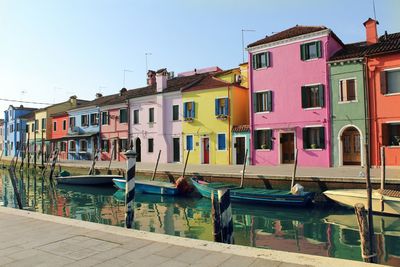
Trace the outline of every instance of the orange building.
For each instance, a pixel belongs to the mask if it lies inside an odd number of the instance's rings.
[[[384,145],[386,154],[386,165],[391,166],[400,166],[400,33],[388,34],[386,33],[382,36],[378,38],[377,27],[378,22],[369,18],[365,23],[367,39],[366,46],[366,59],[369,99],[370,135],[370,141],[371,165],[376,166],[380,165],[380,148]]]

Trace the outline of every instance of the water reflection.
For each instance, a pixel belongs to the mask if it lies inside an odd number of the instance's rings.
[[[234,203],[233,208],[234,230],[235,243],[241,245],[341,258],[357,260],[361,260],[359,235],[357,229],[356,219],[352,210],[344,209],[295,209],[241,205]],[[125,213],[123,192],[117,191],[113,188],[97,187],[98,188],[61,185],[52,185],[45,179],[26,173],[16,181],[23,204],[31,209],[48,214],[105,224],[120,226],[124,226]],[[152,195],[136,194],[134,229],[205,240],[212,240],[211,205],[209,199],[195,199]],[[400,266],[400,218],[392,217],[374,216],[375,231],[377,235],[378,255],[381,263]],[[7,173],[3,171],[1,175],[1,195],[2,205],[10,207],[17,207],[17,202],[12,185]]]

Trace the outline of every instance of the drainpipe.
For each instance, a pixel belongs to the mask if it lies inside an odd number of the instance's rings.
[[[228,142],[229,146],[228,155],[228,163],[230,166],[231,162],[231,155],[232,151],[231,142],[231,118],[232,120],[231,112],[232,112],[231,108],[231,104],[230,87],[232,85],[228,85],[228,110],[229,112],[228,117],[229,115],[228,124]]]
[[[134,145],[131,146],[131,135],[130,131],[131,123],[131,118],[130,103],[129,99],[125,100],[127,101],[127,110],[128,127],[127,131],[128,141],[127,139],[128,144],[127,144],[129,149],[132,149],[130,148]],[[133,145],[133,140],[132,143]]]
[[[364,99],[365,125],[365,143],[367,143],[371,148],[370,133],[370,123],[372,123],[371,118],[370,120],[369,100],[369,82],[367,76],[368,78],[368,57],[364,56],[363,71],[364,91]],[[371,160],[366,158],[365,155],[363,161],[364,160]],[[363,166],[365,166],[367,162],[364,162]],[[366,156],[366,151],[364,151],[364,156],[365,154]],[[369,153],[369,158],[371,154],[372,153]],[[364,147],[363,145],[362,148]]]

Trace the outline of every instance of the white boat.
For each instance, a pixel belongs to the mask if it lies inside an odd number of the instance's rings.
[[[123,176],[115,175],[78,175],[76,176],[61,176],[55,177],[57,183],[61,184],[82,185],[102,185],[113,184],[113,180],[114,178],[123,179]]]
[[[384,213],[382,214],[400,215],[400,192],[392,190],[372,190],[372,208],[373,212]],[[366,189],[340,189],[338,190],[329,190],[322,193],[327,196],[327,197],[340,204],[345,206],[354,207],[358,203],[362,203],[367,209],[367,193]]]

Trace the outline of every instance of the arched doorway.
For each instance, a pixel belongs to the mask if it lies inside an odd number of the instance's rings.
[[[358,129],[352,126],[351,126],[344,129],[341,135],[341,151],[342,161],[343,165],[361,165],[362,160],[361,153],[362,146],[360,133]]]
[[[135,148],[137,156],[136,159],[137,162],[141,162],[141,142],[140,138],[137,138],[135,142]]]

